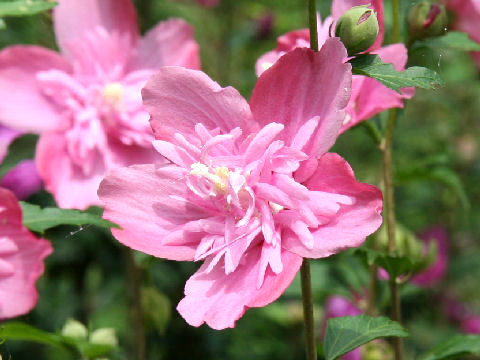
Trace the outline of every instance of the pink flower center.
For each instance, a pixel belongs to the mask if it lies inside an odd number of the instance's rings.
[[[94,170],[99,158],[106,164],[110,162],[108,148],[112,142],[125,145],[137,145],[150,148],[153,137],[148,122],[148,114],[144,111],[141,100],[141,89],[151,73],[147,71],[138,71],[126,75],[118,74],[118,79],[111,80],[93,79],[83,76],[73,75],[57,70],[51,70],[38,73],[37,77],[42,92],[61,113],[66,121],[61,122],[57,131],[65,134],[68,153],[73,163],[82,169],[86,176]]]
[[[288,146],[279,138],[284,126],[277,123],[270,123],[257,133],[245,138],[240,128],[235,128],[227,134],[220,134],[220,129],[208,130],[200,122],[194,127],[198,140],[188,141],[179,133],[174,135],[177,149],[192,160],[181,181],[185,181],[188,189],[187,200],[211,212],[211,216],[187,225],[188,231],[205,233],[196,252],[195,260],[210,258],[209,271],[223,256],[225,263],[225,273],[230,273],[238,266],[243,254],[251,244],[263,241],[273,249],[269,259],[273,271],[281,272],[280,252],[282,233],[289,232],[308,248],[312,248],[314,240],[311,231],[329,220],[340,208],[339,203],[352,203],[348,196],[311,191],[295,180],[294,173],[308,157],[300,149],[312,135],[317,120],[313,119],[309,125],[298,131],[305,139],[292,141],[296,145]],[[156,145],[157,150],[168,158],[169,143],[159,141]],[[262,274],[259,284],[264,280]]]

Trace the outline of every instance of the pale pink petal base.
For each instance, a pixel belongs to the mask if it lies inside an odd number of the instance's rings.
[[[206,270],[209,264],[207,260],[201,267],[188,281],[185,288],[185,297],[176,308],[190,325],[199,326],[205,322],[214,329],[234,328],[236,322],[245,312],[250,307],[262,307],[276,300],[285,290],[294,278],[302,263],[301,257],[287,251],[282,252],[281,259],[284,269],[280,274],[276,275],[268,268],[263,285],[258,289],[256,285],[261,265],[261,246],[257,245],[246,253],[240,265],[233,273],[226,275],[224,267],[217,264],[209,274]]]
[[[0,188],[0,319],[15,317],[29,312],[36,304],[38,297],[35,283],[44,270],[43,259],[52,252],[51,244],[46,240],[34,237],[21,223],[21,211],[16,199],[10,191]]]

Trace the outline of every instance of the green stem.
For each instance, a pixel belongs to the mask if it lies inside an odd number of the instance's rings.
[[[384,197],[385,209],[385,214],[388,239],[388,247],[389,253],[393,254],[396,250],[395,233],[395,226],[396,228],[395,217],[394,188],[393,177],[392,150],[392,146],[394,135],[394,130],[397,117],[397,109],[391,109],[389,112],[387,127],[383,144],[383,165],[384,185],[385,199]],[[390,285],[392,312],[392,319],[397,322],[401,323],[400,300],[398,285],[395,278],[390,280]],[[395,360],[403,360],[403,339],[400,337],[394,337],[393,342],[395,354]]]
[[[316,0],[308,0],[308,14],[309,22],[310,44],[310,48],[315,51],[318,51],[318,40],[317,23],[316,4]]]
[[[392,14],[393,22],[392,37],[392,41],[393,43],[397,43],[401,41],[400,32],[400,4],[399,0],[392,0]]]
[[[314,321],[313,306],[313,297],[311,284],[310,265],[310,260],[306,258],[303,261],[301,269],[301,281],[302,295],[304,318],[305,329],[306,349],[306,356],[307,360],[317,360],[317,353],[315,337]]]
[[[369,134],[379,147],[382,142],[382,135],[380,131],[376,125],[371,121],[373,120],[367,120],[369,121],[364,121],[360,124],[368,131]]]
[[[378,268],[374,263],[369,266],[369,282],[367,298],[367,306],[366,313],[371,316],[377,316],[378,312],[376,304],[377,282],[377,274]]]
[[[130,288],[129,295],[129,301],[132,306],[132,312],[134,327],[134,338],[135,342],[134,347],[135,355],[134,360],[146,360],[146,354],[145,328],[143,315],[141,286],[142,280],[142,269],[136,264],[133,250],[125,248],[125,254],[127,265],[128,279]]]
[[[304,257],[301,269],[301,279],[302,297],[305,329],[306,351],[306,356],[307,360],[317,360],[317,355],[314,323],[313,302],[313,298],[311,282],[310,260]],[[316,12],[316,0],[308,0],[308,14],[310,38],[310,46],[313,51],[318,51],[317,17]]]

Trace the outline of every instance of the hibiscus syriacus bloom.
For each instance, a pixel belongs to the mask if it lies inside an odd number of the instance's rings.
[[[353,74],[352,81],[352,90],[351,97],[346,109],[346,115],[343,126],[339,129],[341,133],[363,121],[387,109],[398,107],[403,107],[403,99],[410,98],[414,95],[414,88],[404,88],[400,94],[371,78]],[[344,12],[354,6],[371,4],[371,8],[376,11],[379,24],[379,33],[375,43],[366,51],[378,55],[384,62],[393,64],[394,68],[398,71],[404,70],[407,60],[407,48],[401,43],[380,47],[383,41],[384,29],[383,0],[333,0],[332,7],[332,16],[326,18],[323,23],[318,20],[318,35],[319,47],[321,47],[334,31],[336,22]],[[258,59],[256,65],[257,76],[261,74],[286,53],[297,47],[309,47],[310,38],[308,29],[293,31],[279,37],[277,41],[277,47],[272,51],[268,52]]]
[[[45,239],[37,238],[23,226],[21,209],[13,193],[6,189],[0,187],[0,319],[15,317],[29,312],[36,304],[38,296],[35,286],[37,280],[44,270],[43,259],[52,252],[51,244]]]
[[[162,22],[140,39],[134,7],[130,0],[60,0],[54,11],[55,32],[61,55],[50,50],[35,46],[12,46],[0,52],[0,122],[21,131],[41,133],[36,154],[37,167],[48,191],[52,192],[59,206],[69,208],[83,208],[100,203],[96,194],[99,183],[109,168],[137,163],[152,162],[156,154],[151,145],[153,137],[146,113],[141,103],[141,89],[151,75],[163,65],[173,65],[199,68],[198,46],[193,38],[193,29],[183,21],[175,19]]]
[[[186,284],[184,297],[177,309],[190,325],[198,326],[205,322],[214,329],[232,328],[248,307],[263,307],[280,296],[293,279],[301,265],[302,257],[321,258],[358,245],[381,225],[382,195],[376,187],[355,181],[352,169],[339,155],[327,152],[336,140],[350,92],[351,66],[343,62],[347,52],[338,39],[329,39],[319,53],[304,49],[296,49],[282,58],[259,78],[249,104],[233,87],[222,88],[202,72],[176,67],[164,67],[150,80],[143,91],[144,104],[151,115],[151,124],[157,140],[153,143],[159,153],[172,161],[171,165],[138,165],[113,170],[100,185],[99,195],[105,206],[104,217],[120,225],[123,230],[113,230],[114,236],[127,246],[152,255],[173,260],[205,261],[197,272]]]

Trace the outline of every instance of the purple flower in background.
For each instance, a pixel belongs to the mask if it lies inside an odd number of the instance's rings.
[[[480,334],[480,316],[469,316],[462,321],[460,325],[461,330],[466,333],[473,334]]]
[[[33,160],[24,160],[15,167],[7,172],[4,177],[0,179],[0,186],[8,189],[12,191],[18,199],[22,200],[27,198],[34,193],[38,191],[42,187],[42,183],[40,179]],[[21,135],[21,132],[12,129],[4,126],[0,125],[0,165],[8,153],[8,148],[11,142]]]
[[[23,160],[15,167],[8,172],[0,181],[0,186],[11,190],[19,200],[25,199],[40,190],[42,186],[42,182],[38,174],[34,160]]]
[[[325,322],[330,318],[346,316],[352,316],[359,315],[363,312],[358,308],[348,299],[342,296],[336,295],[328,298],[326,303],[325,310]],[[341,357],[344,360],[362,360],[362,353],[360,348],[358,348]]]
[[[428,268],[412,278],[412,282],[417,285],[423,287],[431,287],[441,282],[444,278],[446,273],[448,261],[448,235],[446,229],[440,226],[433,226],[420,234],[419,238],[423,240],[424,244],[424,251],[428,251],[431,242],[434,241],[437,247],[437,256],[435,262]]]

